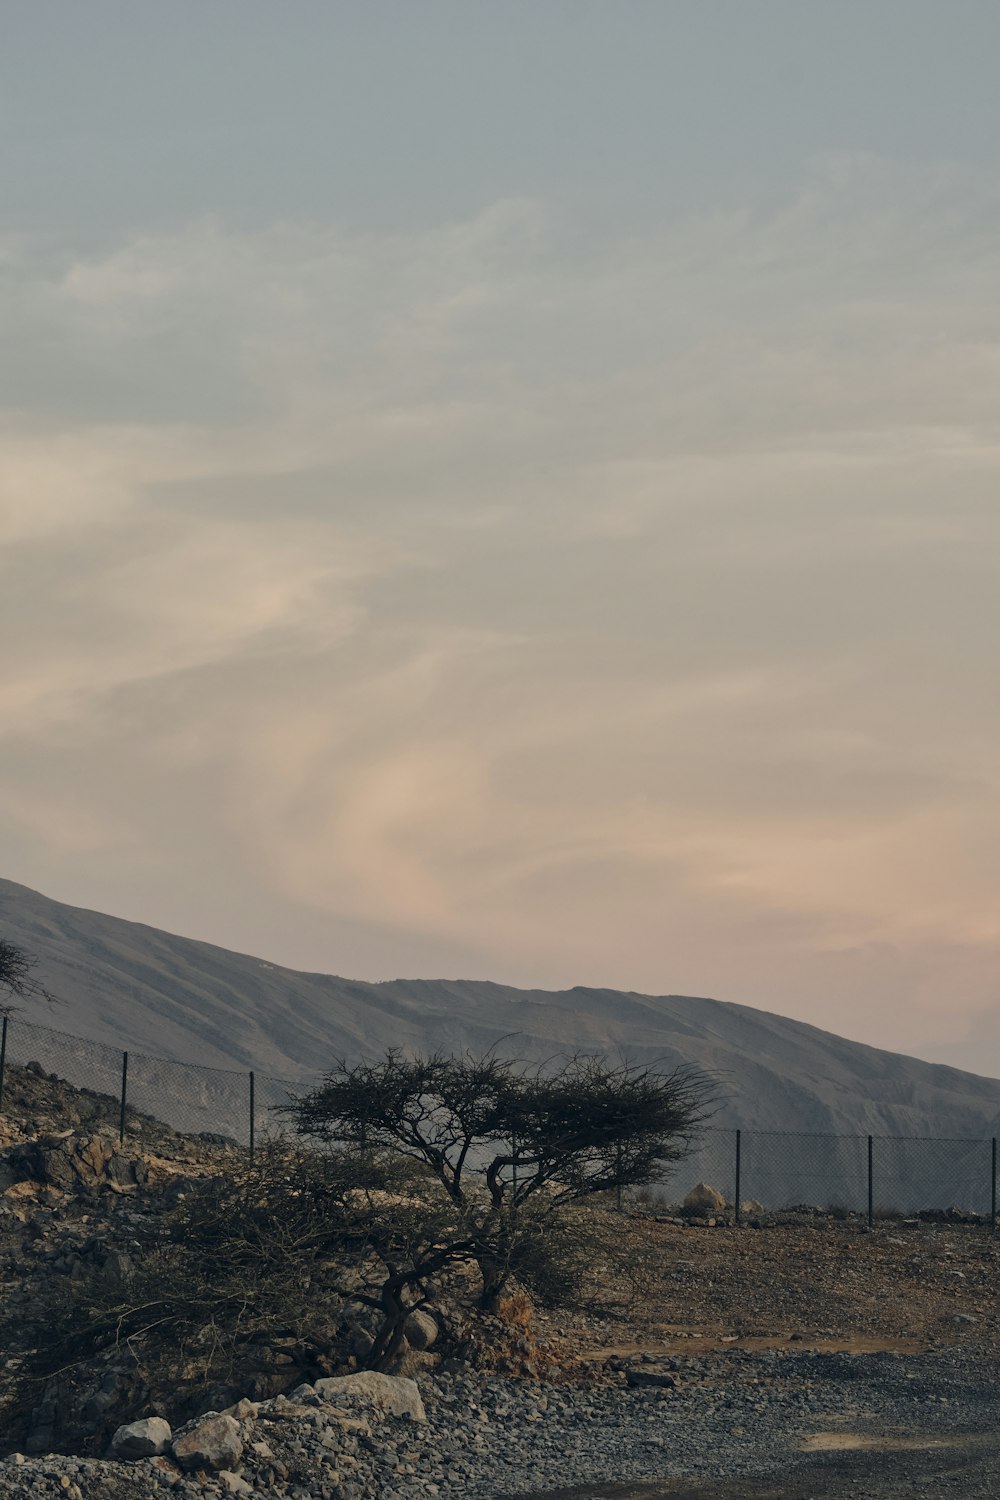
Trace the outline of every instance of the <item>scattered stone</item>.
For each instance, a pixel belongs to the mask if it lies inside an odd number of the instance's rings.
[[[372,1371],[362,1371],[347,1376],[323,1378],[315,1382],[315,1390],[323,1399],[334,1403],[343,1402],[418,1422],[426,1422],[426,1415],[420,1393],[415,1381],[407,1377],[392,1376]]]
[[[726,1200],[723,1194],[709,1184],[702,1182],[696,1185],[686,1196],[683,1202],[684,1213],[702,1216],[719,1213],[726,1208]]]
[[[162,1418],[153,1417],[122,1425],[115,1432],[111,1440],[111,1451],[114,1457],[124,1459],[137,1459],[158,1456],[167,1452],[172,1435],[169,1423]]]
[[[434,1318],[424,1310],[418,1310],[410,1313],[405,1325],[405,1337],[411,1348],[420,1351],[428,1350],[435,1342],[438,1336],[438,1326]]]
[[[253,1486],[235,1472],[227,1470],[220,1470],[217,1476],[223,1488],[224,1492],[230,1495],[253,1495]]]
[[[243,1443],[237,1422],[227,1414],[207,1413],[189,1425],[173,1438],[172,1447],[173,1456],[183,1469],[218,1471],[232,1469],[242,1456]]]

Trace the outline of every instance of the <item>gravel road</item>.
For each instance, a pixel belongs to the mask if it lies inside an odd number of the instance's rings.
[[[471,1471],[466,1495],[479,1500],[606,1496],[626,1500],[685,1494],[692,1500],[779,1497],[939,1494],[953,1488],[965,1496],[1000,1496],[1000,1426],[995,1388],[996,1364],[957,1350],[922,1356],[798,1354],[759,1356],[734,1351],[728,1360],[713,1362],[719,1385],[691,1391],[619,1390],[581,1400],[549,1392],[546,1418],[528,1435],[522,1422],[508,1428],[508,1440],[495,1454],[496,1471],[488,1484],[477,1484]],[[871,1443],[871,1448],[838,1447],[809,1453],[803,1447],[815,1444]]]
[[[694,1485],[682,1480],[648,1484],[588,1485],[555,1491],[536,1492],[517,1500],[858,1500],[858,1496],[875,1496],[882,1500],[907,1500],[911,1497],[941,1497],[950,1493],[975,1500],[994,1500],[1000,1493],[1000,1447],[993,1441],[986,1447],[974,1439],[968,1446],[940,1451],[918,1449],[907,1452],[877,1452],[824,1454],[796,1464],[793,1470],[778,1471],[751,1479],[713,1481]]]
[[[225,1480],[164,1473],[147,1461],[131,1464],[51,1456],[0,1463],[0,1495],[6,1500],[64,1495],[76,1500],[149,1500],[158,1495],[213,1497],[235,1493],[270,1500],[425,1500],[429,1497],[460,1497],[464,1500],[647,1500],[669,1496],[700,1500],[832,1500],[837,1497],[957,1494],[994,1500],[1000,1490],[995,1358],[957,1349],[918,1355],[727,1351],[697,1365],[696,1378],[679,1363],[676,1386],[555,1386],[477,1375],[422,1377],[426,1423],[386,1418],[367,1436],[346,1434],[325,1417],[321,1399],[267,1404],[245,1423],[246,1450],[238,1490],[227,1489]],[[875,1446],[809,1452],[809,1446],[860,1442]]]

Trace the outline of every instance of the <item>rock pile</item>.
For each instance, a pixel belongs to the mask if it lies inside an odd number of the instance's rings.
[[[53,1134],[43,1134],[7,1149],[0,1161],[0,1193],[20,1183],[32,1183],[57,1189],[69,1193],[105,1189],[117,1193],[129,1193],[146,1184],[149,1177],[149,1167],[140,1154],[119,1149],[116,1137],[107,1129],[89,1133],[69,1129]]]

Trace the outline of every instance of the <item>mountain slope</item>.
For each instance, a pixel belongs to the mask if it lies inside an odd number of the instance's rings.
[[[539,1059],[572,1049],[619,1051],[638,1061],[691,1062],[720,1075],[727,1097],[716,1122],[763,1130],[953,1136],[994,1135],[1000,1115],[1000,1082],[855,1043],[797,1021],[717,1000],[579,988],[558,992],[515,989],[482,981],[395,981],[377,984],[299,972],[134,923],[55,902],[20,885],[0,879],[0,934],[38,954],[42,978],[63,1003],[54,1010],[33,1006],[27,1019],[116,1046],[219,1067],[248,1068],[292,1079],[314,1073],[335,1055],[379,1054],[390,1046],[482,1050],[496,1043],[523,1058]]]

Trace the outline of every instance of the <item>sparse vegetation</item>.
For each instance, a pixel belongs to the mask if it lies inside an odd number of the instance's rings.
[[[322,1087],[293,1106],[300,1137],[259,1146],[253,1162],[227,1155],[225,1167],[176,1184],[154,1214],[135,1223],[128,1253],[49,1280],[9,1334],[23,1363],[7,1424],[12,1431],[31,1423],[47,1400],[80,1410],[92,1399],[95,1371],[115,1380],[116,1416],[168,1406],[172,1413],[245,1394],[270,1395],[286,1386],[289,1369],[308,1379],[356,1366],[393,1371],[408,1354],[407,1328],[414,1315],[431,1307],[441,1343],[493,1358],[528,1358],[533,1309],[587,1302],[594,1279],[616,1260],[615,1214],[585,1209],[585,1199],[606,1208],[617,1184],[634,1184],[681,1156],[708,1102],[709,1082],[696,1073],[656,1074],[594,1059],[573,1059],[543,1076],[494,1057],[406,1059],[393,1052],[378,1064],[339,1065]]]
[[[306,1381],[367,1366],[446,1379],[458,1360],[467,1376],[491,1372],[563,1383],[633,1381],[624,1366],[650,1345],[665,1357],[722,1358],[734,1341],[855,1340],[860,1350],[881,1339],[910,1346],[929,1336],[995,1344],[996,1241],[969,1217],[945,1214],[940,1228],[867,1234],[862,1215],[766,1214],[761,1232],[698,1216],[637,1214],[639,1191],[626,1194],[626,1214],[615,1213],[613,1189],[572,1198],[547,1184],[525,1200],[514,1218],[504,1287],[493,1312],[481,1308],[483,1280],[467,1218],[423,1157],[360,1144],[286,1141],[259,1146],[255,1162],[225,1143],[184,1137],[141,1115],[125,1148],[93,1097],[29,1068],[13,1067],[9,1081],[16,1115],[6,1118],[0,1197],[1,1341],[0,1422],[7,1449],[103,1453],[120,1422],[155,1415],[174,1423],[245,1397],[265,1401]],[[469,1161],[462,1175],[475,1215],[489,1209],[487,1154]]]
[[[38,960],[36,956],[4,937],[0,937],[0,1016],[9,1015],[15,1007],[14,1002],[32,998],[52,1001],[53,997],[37,977]]]
[[[556,1228],[560,1215],[582,1199],[651,1182],[688,1152],[694,1132],[707,1116],[713,1094],[712,1081],[698,1070],[683,1068],[664,1074],[626,1063],[579,1055],[533,1073],[496,1054],[407,1058],[395,1050],[377,1063],[339,1061],[323,1083],[288,1109],[298,1133],[350,1155],[374,1152],[424,1167],[440,1214],[445,1204],[452,1217],[455,1257],[474,1259],[481,1277],[480,1306],[495,1313],[511,1276],[537,1276],[553,1292],[552,1266],[558,1262],[563,1280],[573,1276],[566,1250],[574,1238],[568,1227]]]
[[[253,1164],[196,1182],[136,1240],[134,1258],[112,1278],[99,1268],[77,1280],[56,1280],[22,1332],[30,1348],[24,1373],[31,1401],[56,1375],[72,1382],[75,1372],[102,1358],[125,1368],[131,1406],[168,1392],[176,1410],[188,1395],[216,1392],[269,1394],[283,1386],[283,1366],[292,1364],[312,1374],[331,1373],[344,1359],[344,1313],[352,1306],[370,1310],[375,1328],[364,1364],[383,1369],[401,1352],[405,1319],[421,1302],[420,1286],[456,1257],[454,1225],[445,1206],[428,1198],[410,1165],[357,1156],[332,1156],[276,1144],[259,1151]]]

